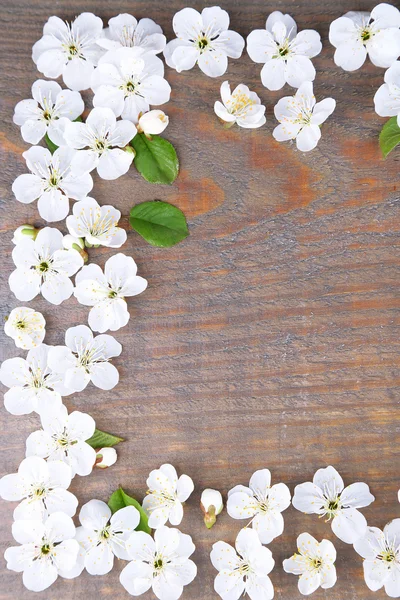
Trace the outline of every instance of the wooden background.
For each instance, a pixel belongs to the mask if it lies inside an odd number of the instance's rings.
[[[317,69],[316,99],[333,96],[338,108],[323,127],[322,139],[316,151],[301,155],[292,144],[278,144],[272,139],[274,103],[293,91],[288,87],[274,94],[262,87],[257,66],[245,54],[239,61],[230,61],[227,76],[214,81],[196,69],[180,74],[165,68],[174,93],[166,108],[171,120],[165,136],[177,146],[182,170],[173,187],[148,185],[134,170],[113,183],[95,178],[93,196],[101,203],[112,203],[124,213],[123,224],[129,231],[127,214],[134,203],[159,198],[183,208],[190,225],[190,238],[172,249],[153,249],[131,230],[122,251],[133,256],[150,285],[144,294],[129,302],[131,322],[114,336],[123,344],[123,355],[115,361],[122,379],[115,389],[106,393],[92,386],[66,399],[67,408],[90,412],[99,427],[127,438],[118,448],[119,462],[106,472],[98,470],[88,477],[74,479],[72,489],[82,503],[95,497],[106,501],[119,484],[142,500],[149,471],[168,461],[195,480],[196,490],[188,502],[181,529],[194,537],[199,576],[181,597],[185,600],[209,600],[217,598],[212,585],[216,573],[208,560],[212,544],[220,538],[232,543],[244,522],[231,520],[225,512],[211,531],[205,529],[198,506],[201,489],[212,486],[225,493],[237,483],[246,484],[255,469],[270,467],[274,482],[284,481],[291,487],[310,479],[317,468],[333,464],[347,482],[366,481],[377,499],[364,513],[370,523],[380,527],[400,514],[397,491],[400,486],[399,469],[399,208],[398,195],[400,150],[383,162],[378,149],[378,134],[384,121],[374,113],[373,96],[385,73],[369,63],[353,74],[336,69],[327,36],[330,22],[348,10],[372,9],[376,0],[276,2],[221,0],[220,5],[230,11],[232,28],[245,36],[253,29],[263,27],[268,13],[276,8],[292,14],[301,28],[313,27],[321,33],[324,51],[313,61]],[[2,1],[1,6],[1,218],[1,317],[19,304],[8,288],[7,279],[12,269],[12,231],[25,221],[42,226],[35,204],[25,206],[15,201],[10,190],[15,177],[26,170],[21,154],[27,147],[11,120],[16,101],[30,97],[30,85],[40,76],[31,60],[31,45],[40,38],[43,24],[52,13],[69,20],[82,11],[93,11],[105,20],[121,11],[154,18],[172,39],[171,19],[185,2],[80,0]],[[316,592],[313,598],[337,600],[385,598],[384,592],[371,593],[363,582],[361,557],[335,537],[327,523],[289,508],[285,513],[285,533],[270,545],[277,565],[271,576],[279,600],[297,600],[297,577],[283,573],[281,562],[294,551],[296,536],[303,531],[333,540],[338,550],[338,582],[333,590]],[[234,85],[244,82],[259,94],[267,108],[267,125],[258,130],[222,129],[212,108],[225,77]],[[60,580],[39,598],[128,599],[118,580],[122,560],[107,577],[84,575],[73,581]],[[23,458],[26,436],[40,424],[37,415],[13,417],[0,407],[1,474],[14,472]],[[86,322],[88,309],[72,298],[57,308],[39,297],[28,304],[45,313],[48,343],[61,345],[66,327]],[[0,599],[35,597],[22,586],[21,576],[6,570],[3,561],[0,573]],[[1,502],[1,552],[13,542],[10,529],[14,504]],[[23,355],[1,331],[2,358]],[[102,248],[90,250],[90,260],[102,265],[113,252]],[[213,3],[193,1],[189,4],[199,9]]]

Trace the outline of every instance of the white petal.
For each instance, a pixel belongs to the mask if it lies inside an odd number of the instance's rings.
[[[75,91],[87,90],[90,86],[91,79],[94,69],[93,64],[87,60],[82,60],[79,58],[74,58],[67,63],[63,70],[63,79],[66,86]]]
[[[111,520],[111,524],[113,531],[120,531],[124,532],[124,539],[128,539],[128,538],[134,531],[139,524],[140,520],[140,515],[138,510],[133,506],[128,506],[119,510],[112,515]]]
[[[225,600],[237,600],[241,597],[245,590],[245,585],[243,577],[238,570],[233,571],[227,570],[222,570],[217,575],[214,582],[214,590]]]
[[[323,514],[324,499],[321,488],[313,483],[309,482],[304,483],[296,486],[292,502],[293,506],[298,510],[304,513],[309,514],[315,513],[318,514]]]
[[[261,80],[263,85],[268,89],[273,91],[281,89],[285,85],[286,81],[285,70],[285,62],[282,60],[273,58],[266,62],[261,71]]]
[[[307,571],[300,576],[298,583],[298,587],[301,594],[305,595],[309,595],[311,594],[320,587],[321,581],[321,575],[317,572]]]
[[[250,599],[251,600],[272,600],[274,596],[274,588],[270,578],[267,576],[265,577],[253,577],[248,580],[246,586],[246,591]]]
[[[36,561],[31,561],[23,573],[23,582],[26,588],[31,591],[39,592],[44,590],[51,586],[56,580],[58,576],[57,568],[49,561],[38,560]]]
[[[46,133],[47,127],[46,123],[42,121],[36,120],[28,120],[21,126],[21,133],[22,137],[26,142],[31,144],[35,144],[39,143]]]
[[[84,442],[79,441],[69,449],[68,458],[68,464],[70,465],[73,474],[77,474],[81,476],[85,476],[90,474],[96,461],[96,451],[90,446]]]
[[[331,98],[326,98],[320,102],[316,103],[314,107],[313,112],[311,119],[311,124],[319,125],[323,123],[333,112],[335,110],[336,104],[335,100]]]
[[[260,539],[263,544],[269,544],[274,539],[282,534],[284,529],[284,521],[281,513],[271,510],[263,514],[264,513],[260,513],[255,516],[252,523],[252,527],[256,530]]]
[[[366,50],[362,43],[357,40],[355,40],[350,43],[341,44],[336,50],[334,56],[334,61],[336,65],[341,67],[347,71],[353,71],[359,69],[364,64],[367,54]]]
[[[107,523],[111,516],[111,511],[106,503],[94,499],[82,506],[79,516],[79,520],[82,525],[87,529],[97,529]]]
[[[353,41],[357,39],[357,30],[354,22],[350,17],[344,16],[333,21],[330,26],[329,33],[329,40],[332,45],[337,48],[341,45],[350,45]]]
[[[321,42],[320,35],[317,31],[311,30],[303,30],[297,34],[296,38],[294,42],[292,42],[292,48],[294,52],[298,55],[303,55],[310,58],[317,56],[321,52],[322,46]]]
[[[144,593],[149,590],[152,584],[153,570],[149,563],[132,561],[124,567],[120,574],[120,584],[126,589],[129,594],[136,596],[142,595]]]
[[[222,541],[219,541],[213,544],[211,554],[210,552],[210,557],[212,564],[217,571],[227,570],[232,571],[237,568],[239,562],[239,558],[234,548],[228,544]]]
[[[42,179],[38,175],[32,174],[22,174],[15,179],[12,185],[12,190],[17,200],[25,204],[33,202],[35,199],[39,198],[43,190]]]
[[[257,508],[257,503],[255,499],[244,493],[239,492],[231,494],[228,498],[227,505],[227,509],[229,516],[235,519],[247,519],[252,517],[256,514]]]
[[[257,29],[259,30],[254,30],[247,36],[247,52],[252,60],[257,63],[266,63],[271,60],[276,51],[276,44],[271,33],[263,29]]]
[[[113,111],[116,116],[120,116],[124,109],[125,102],[123,90],[114,87],[110,85],[101,85],[96,88],[95,94],[93,100],[93,107],[105,107],[109,108]],[[107,65],[100,65],[99,68],[109,66]]]
[[[109,150],[100,156],[97,168],[98,175],[102,178],[108,180],[116,179],[127,172],[133,160],[133,154],[118,148],[114,148]]]
[[[148,534],[144,532],[140,531],[134,531],[129,537],[126,543],[126,546],[131,559],[137,561],[146,560],[148,556],[155,553],[155,544],[153,538]]]
[[[335,565],[331,564],[324,567],[323,568],[320,573],[321,578],[321,582],[320,584],[322,589],[328,589],[334,586],[337,580],[336,570]]]
[[[333,531],[337,537],[346,543],[352,544],[359,538],[365,535],[367,528],[367,522],[364,516],[356,509],[350,508],[344,510],[332,520],[331,526]]]
[[[88,321],[92,330],[102,333],[108,330],[115,331],[123,327],[128,323],[130,316],[127,307],[126,301],[120,298],[116,298],[101,302],[93,307],[89,313]]]
[[[271,483],[271,474],[269,469],[263,469],[255,472],[251,477],[250,481],[249,486],[254,493],[261,492],[259,493],[265,494],[266,490],[270,487]]]
[[[193,481],[189,476],[185,475],[180,475],[177,486],[177,496],[180,502],[185,502],[189,497],[194,489],[194,485]]]
[[[285,73],[287,83],[293,87],[300,87],[305,81],[312,81],[315,79],[316,71],[310,59],[306,56],[293,55],[289,57],[287,61]]]
[[[342,493],[340,498],[341,502],[344,506],[349,506],[353,508],[359,508],[368,506],[375,500],[374,496],[370,492],[369,487],[366,483],[358,482],[350,485],[345,488]]]
[[[92,547],[87,553],[85,557],[85,567],[88,572],[93,575],[104,575],[111,571],[114,563],[114,555],[109,544],[105,543],[100,544]]]
[[[218,47],[213,51],[207,51],[202,54],[198,57],[198,64],[201,70],[207,75],[211,77],[218,77],[223,75],[226,71],[228,66],[228,62],[227,55],[223,50],[219,50]],[[175,58],[175,52],[174,54],[174,60]]]
[[[0,497],[5,500],[12,501],[17,501],[21,500],[24,496],[25,491],[20,478],[19,474],[9,474],[4,476],[0,480]]]

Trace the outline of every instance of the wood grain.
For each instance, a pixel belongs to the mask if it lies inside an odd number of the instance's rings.
[[[145,493],[148,471],[167,461],[194,478],[197,490],[188,501],[181,529],[194,537],[199,576],[185,591],[182,599],[209,600],[216,598],[209,555],[212,543],[222,538],[232,543],[244,522],[233,521],[224,512],[211,532],[204,529],[198,504],[203,487],[214,487],[226,493],[234,484],[245,483],[256,468],[270,467],[275,482],[284,481],[291,487],[310,479],[317,468],[333,463],[347,482],[366,481],[377,499],[364,513],[370,523],[380,527],[399,515],[399,346],[399,151],[383,162],[376,141],[383,122],[374,112],[373,95],[383,79],[383,71],[368,64],[354,74],[336,69],[328,39],[329,22],[349,10],[370,10],[376,1],[285,0],[270,6],[260,0],[219,2],[230,11],[232,28],[246,37],[252,29],[263,27],[267,13],[276,8],[292,14],[301,28],[311,27],[320,31],[325,48],[314,61],[317,69],[316,98],[334,96],[338,108],[323,127],[323,137],[316,151],[302,155],[290,144],[277,144],[272,137],[274,103],[291,89],[273,93],[261,87],[259,68],[246,57],[230,63],[226,77],[233,85],[243,81],[259,94],[267,107],[267,125],[260,130],[222,129],[212,110],[222,81],[207,78],[196,69],[181,74],[165,69],[174,92],[167,110],[171,120],[166,135],[178,148],[182,174],[172,187],[148,185],[133,171],[114,183],[95,179],[94,196],[101,203],[110,203],[122,210],[126,229],[131,205],[159,197],[183,208],[190,222],[190,237],[173,249],[152,249],[131,230],[123,252],[133,255],[150,286],[144,294],[130,302],[131,320],[115,337],[123,344],[123,355],[115,361],[122,377],[119,386],[109,393],[92,387],[65,400],[68,408],[90,412],[100,427],[128,439],[118,448],[119,460],[111,469],[73,480],[72,490],[83,503],[94,497],[105,500],[120,483],[140,500]],[[0,12],[2,24],[0,92],[1,112],[1,312],[4,317],[19,303],[10,292],[6,281],[12,269],[12,231],[24,221],[42,225],[35,206],[16,203],[11,192],[12,180],[26,169],[21,154],[27,148],[11,118],[16,101],[30,97],[30,86],[39,75],[30,57],[32,44],[40,37],[44,21],[54,13],[67,20],[84,11],[93,11],[105,20],[121,11],[154,18],[172,39],[171,17],[185,3],[161,0],[111,3],[104,0],[2,1]],[[284,513],[286,532],[270,546],[277,564],[272,576],[278,600],[299,600],[296,578],[283,572],[281,562],[294,551],[296,536],[303,531],[333,540],[338,550],[338,583],[332,591],[319,591],[312,597],[339,600],[385,598],[384,592],[370,593],[363,581],[361,557],[334,537],[328,523],[290,508]],[[84,575],[73,581],[60,580],[39,598],[128,599],[118,580],[122,560],[107,577]],[[22,459],[26,436],[38,427],[38,416],[13,417],[0,407],[1,474],[15,471]],[[47,321],[47,343],[61,344],[66,327],[87,322],[87,309],[71,298],[58,309],[39,298],[28,304],[43,312]],[[7,571],[3,562],[0,574],[0,599],[34,597],[23,588],[20,575]],[[1,503],[1,551],[13,543],[10,530],[13,505]],[[23,355],[1,331],[2,358]],[[112,252],[101,248],[90,251],[90,260],[102,265]],[[204,5],[196,0],[190,4],[200,10]]]

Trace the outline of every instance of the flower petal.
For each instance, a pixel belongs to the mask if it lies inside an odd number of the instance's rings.
[[[364,536],[367,530],[367,522],[364,516],[356,509],[350,508],[341,511],[332,521],[331,525],[334,533],[345,543],[353,544],[360,537]]]

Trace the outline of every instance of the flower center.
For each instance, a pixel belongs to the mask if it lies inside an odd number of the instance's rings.
[[[113,298],[112,299],[117,297],[119,293],[114,290],[110,290],[108,296],[109,298]]]
[[[389,548],[381,553],[377,558],[385,562],[390,563],[394,562],[396,559],[396,554],[394,550],[395,549]]]
[[[128,81],[126,85],[126,90],[130,93],[134,92],[135,90],[135,85],[132,81]]]
[[[245,93],[239,93],[233,95],[231,101],[231,106],[228,107],[229,112],[238,116],[244,116],[247,112],[249,108],[255,104],[255,101],[250,99]]]
[[[48,271],[50,267],[49,263],[45,261],[44,261],[39,264],[38,269],[40,272],[44,273]]]
[[[47,555],[50,553],[51,549],[50,545],[47,543],[41,547],[41,554],[46,556]]]
[[[370,40],[371,39],[373,34],[371,29],[367,27],[363,29],[362,29],[360,33],[360,36],[363,43],[364,43]]]
[[[26,324],[24,320],[20,320],[15,323],[15,327],[20,330],[26,328]]]
[[[109,539],[111,535],[109,527],[108,526],[104,528],[100,532],[100,538],[103,540],[107,540]]]
[[[33,490],[32,496],[35,498],[39,498],[43,497],[46,493],[46,490],[44,486],[41,486]]]
[[[154,562],[154,569],[157,571],[161,570],[163,566],[163,562],[162,558],[157,558]]]
[[[204,37],[202,37],[198,39],[197,44],[198,48],[201,53],[205,51],[209,45],[209,43],[210,43],[208,39]]]
[[[99,153],[103,153],[106,148],[107,147],[104,139],[96,139],[95,142],[95,148]]]

